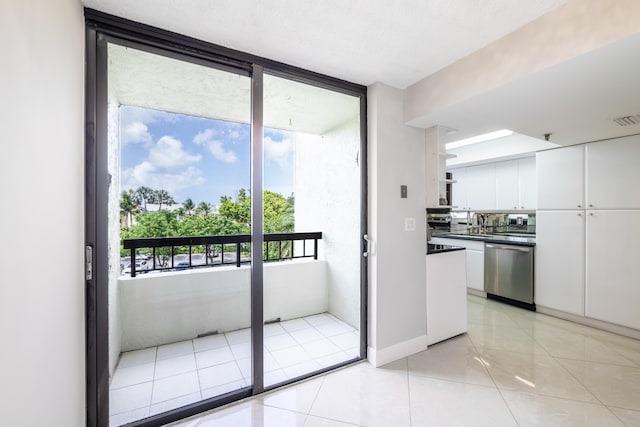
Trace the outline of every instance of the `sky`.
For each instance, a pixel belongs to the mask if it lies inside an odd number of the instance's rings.
[[[210,119],[127,106],[120,106],[121,179],[121,191],[146,186],[155,190],[166,189],[178,204],[190,197],[196,205],[204,201],[217,206],[221,196],[235,197],[239,188],[250,188],[250,125]],[[265,128],[264,141],[264,188],[288,197],[293,193],[295,133]]]

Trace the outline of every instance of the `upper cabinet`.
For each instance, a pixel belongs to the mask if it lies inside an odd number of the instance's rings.
[[[519,198],[518,165],[518,160],[499,162],[495,164],[496,208],[498,210],[516,210],[519,206]]]
[[[533,210],[537,209],[537,189],[536,166],[536,157],[529,157],[518,160],[518,179],[519,209],[528,210]]]
[[[640,209],[640,136],[636,135],[628,137],[588,144],[586,148],[587,208],[592,209]]]
[[[466,168],[467,202],[469,210],[494,210],[496,205],[495,165],[492,163],[483,165],[471,166]]]
[[[536,190],[536,161],[534,157],[495,163],[496,187],[496,210],[535,210],[537,197]]]
[[[579,145],[539,152],[536,155],[537,195],[537,209],[543,210],[548,209],[584,209],[585,205],[584,200],[584,167],[585,149],[583,145]]]

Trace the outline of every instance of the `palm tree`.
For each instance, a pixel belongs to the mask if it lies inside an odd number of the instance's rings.
[[[170,205],[174,204],[175,202],[174,200],[168,192],[168,191],[162,189],[153,192],[153,200],[159,205],[158,210],[161,210],[163,204]]]
[[[211,211],[211,207],[208,203],[203,201],[198,205],[195,212],[203,216],[208,216]]]
[[[187,215],[191,215],[193,212],[195,208],[195,205],[191,198],[187,198],[183,204],[183,207]]]
[[[154,190],[148,187],[142,186],[135,190],[135,194],[142,208],[145,212],[147,209],[147,202],[151,202],[154,196]]]
[[[140,207],[136,200],[134,193],[131,189],[127,191],[122,193],[120,203],[120,208],[121,226],[128,227],[132,225],[132,218],[133,214],[139,211]]]

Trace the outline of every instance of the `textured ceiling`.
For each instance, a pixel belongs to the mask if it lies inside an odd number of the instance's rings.
[[[566,0],[415,0],[396,1],[382,0],[273,0],[267,1],[223,0],[82,0],[87,7],[267,58],[364,85],[378,81],[400,88],[404,88],[520,27],[566,2]]]

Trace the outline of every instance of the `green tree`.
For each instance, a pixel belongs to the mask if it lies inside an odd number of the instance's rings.
[[[195,207],[195,205],[192,199],[190,198],[189,198],[184,201],[183,206],[184,210],[186,215],[192,215],[194,211]]]

